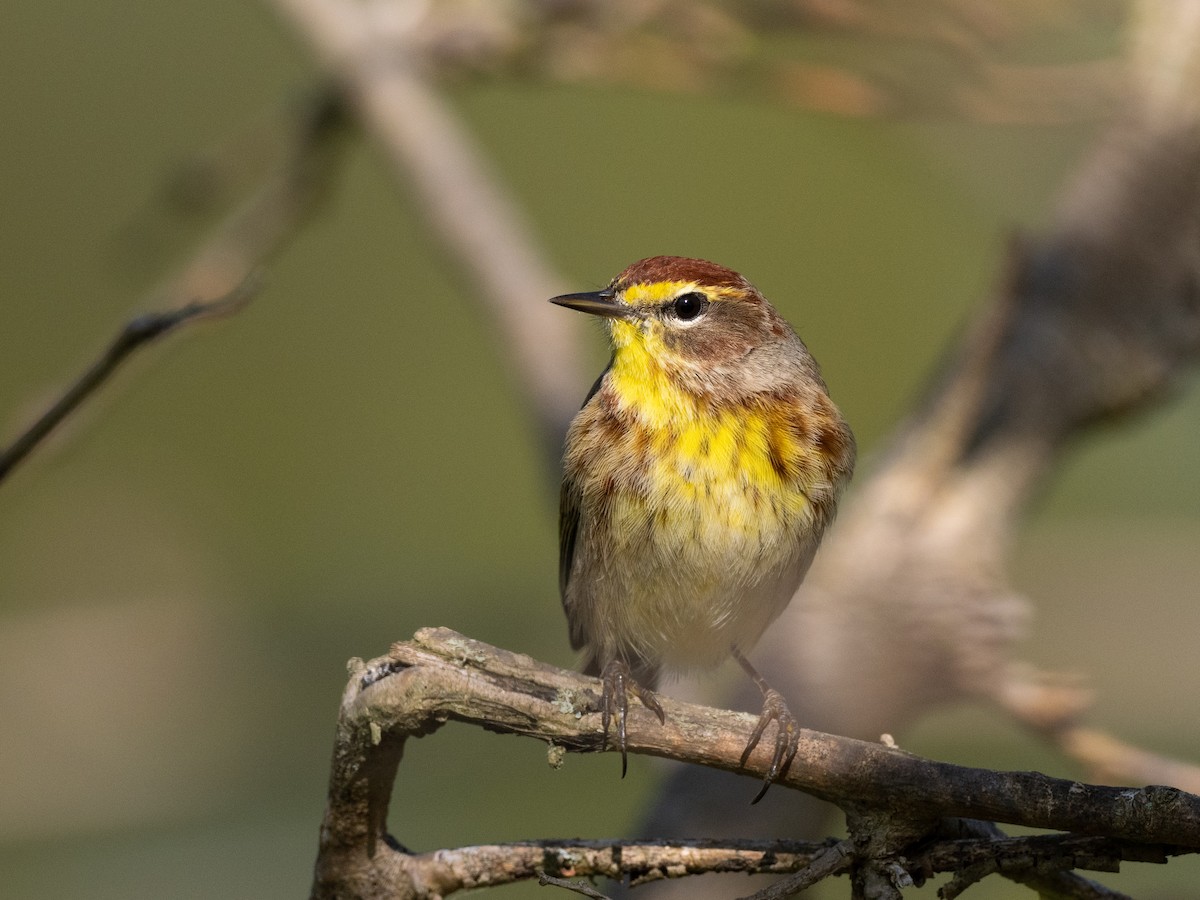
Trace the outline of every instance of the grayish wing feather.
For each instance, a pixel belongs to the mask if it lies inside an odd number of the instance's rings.
[[[564,479],[560,494],[560,543],[559,576],[560,593],[565,605],[580,523],[580,495],[570,480]]]
[[[568,591],[581,521],[581,499],[579,490],[569,476],[564,476],[560,497],[560,532],[559,584],[561,597],[570,628],[570,636],[573,649],[580,649],[586,642],[572,613],[571,605],[568,601]],[[588,393],[582,406],[586,407],[599,390],[612,364],[610,359],[609,363],[597,378]]]

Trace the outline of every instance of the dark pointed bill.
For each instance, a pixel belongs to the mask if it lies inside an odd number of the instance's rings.
[[[605,289],[600,291],[565,294],[551,298],[549,302],[572,309],[595,315],[615,318],[628,316],[632,314],[631,308],[617,301],[612,290]]]

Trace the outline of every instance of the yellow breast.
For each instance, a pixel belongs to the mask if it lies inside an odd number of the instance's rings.
[[[742,585],[788,564],[812,524],[813,508],[809,495],[813,480],[822,476],[812,449],[804,440],[795,405],[778,398],[764,398],[749,404],[711,404],[680,389],[652,366],[613,365],[610,387],[630,431],[624,456],[643,460],[643,478],[637,490],[612,497],[615,532],[651,536],[642,552],[654,557],[669,556],[674,564],[713,574],[711,579]]]
[[[597,623],[592,630],[676,671],[715,665],[726,656],[731,645],[749,648],[790,599],[807,567],[820,525],[813,523],[813,507],[799,481],[782,477],[771,460],[773,453],[790,451],[771,447],[780,434],[766,413],[729,411],[678,419],[670,428],[651,430],[647,442],[650,460],[639,478],[620,482],[608,499],[608,534],[614,547],[613,566],[595,591]]]

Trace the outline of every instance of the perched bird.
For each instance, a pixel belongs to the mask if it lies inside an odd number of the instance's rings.
[[[613,356],[568,429],[561,496],[560,587],[573,646],[586,652],[585,672],[603,677],[602,720],[606,739],[614,717],[625,772],[627,689],[665,721],[654,692],[661,674],[713,667],[732,655],[763,691],[763,713],[741,759],[743,766],[771,720],[779,726],[773,760],[759,797],[796,754],[799,729],[781,696],[760,677],[744,656],[790,601],[806,573],[855,463],[855,438],[829,396],[817,365],[796,333],[753,285],[735,271],[704,260],[659,255],[632,264],[602,290],[558,296],[550,302],[605,318]]]

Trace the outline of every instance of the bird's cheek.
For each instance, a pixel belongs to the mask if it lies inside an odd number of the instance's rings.
[[[628,346],[639,339],[640,322],[626,319],[610,319],[609,323],[611,339],[614,345],[619,348]]]

